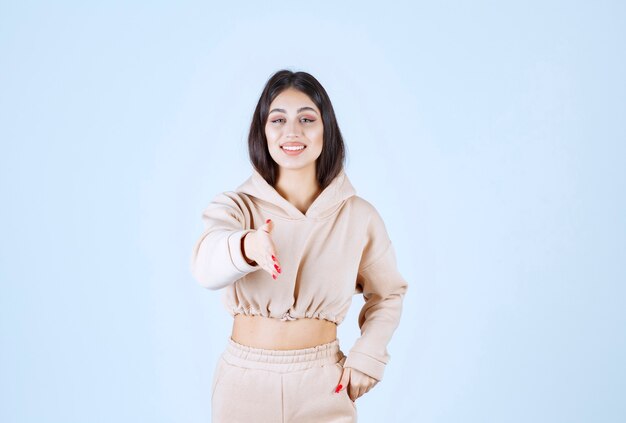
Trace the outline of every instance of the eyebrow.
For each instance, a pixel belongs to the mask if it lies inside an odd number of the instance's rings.
[[[299,108],[297,111],[297,113],[299,113],[304,110],[310,110],[317,114],[316,110],[311,107],[307,106],[306,106]],[[279,112],[286,113],[286,111],[285,109],[275,108],[268,113],[270,114],[274,112]]]

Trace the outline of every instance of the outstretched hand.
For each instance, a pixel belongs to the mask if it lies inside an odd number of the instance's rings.
[[[354,401],[361,396],[373,388],[379,381],[356,369],[348,367],[344,367],[337,389],[341,384],[341,388],[335,391],[339,392],[347,389],[348,394],[352,401]]]
[[[266,271],[276,280],[281,271],[280,264],[277,255],[275,246],[271,236],[271,233],[274,227],[274,223],[271,219],[267,219],[266,223],[261,226],[256,230],[249,232],[243,239],[243,252],[245,259],[254,261],[250,264],[258,264],[262,269]]]

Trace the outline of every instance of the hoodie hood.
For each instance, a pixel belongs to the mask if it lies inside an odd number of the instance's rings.
[[[342,205],[344,201],[357,194],[355,190],[343,168],[340,172],[324,190],[320,193],[307,210],[306,214],[302,212],[277,192],[275,188],[270,185],[254,167],[251,176],[236,189],[236,191],[247,194],[258,206],[271,212],[289,219],[322,218],[330,215],[338,208]]]

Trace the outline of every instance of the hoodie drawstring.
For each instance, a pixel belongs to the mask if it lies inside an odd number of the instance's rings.
[[[289,310],[284,313],[281,319],[281,321],[286,321],[297,320],[296,318],[291,316],[290,313],[290,311]]]

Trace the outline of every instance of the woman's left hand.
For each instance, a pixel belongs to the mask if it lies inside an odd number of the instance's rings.
[[[340,389],[335,391],[338,392],[347,389],[349,397],[354,401],[374,387],[378,382],[378,380],[373,378],[362,372],[356,369],[344,366],[341,378],[337,386],[342,385]]]

